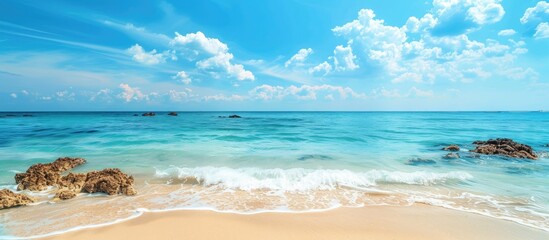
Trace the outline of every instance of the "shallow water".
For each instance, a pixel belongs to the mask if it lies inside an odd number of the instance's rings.
[[[175,118],[159,112],[156,117],[141,117],[126,113],[32,113],[33,117],[0,117],[0,182],[1,186],[13,188],[13,175],[38,162],[50,162],[61,156],[85,157],[89,162],[73,171],[80,172],[116,166],[138,178],[140,194],[136,197],[110,197],[84,194],[76,199],[61,203],[51,203],[51,193],[44,193],[39,197],[45,202],[38,205],[2,211],[0,233],[21,236],[45,234],[75,227],[57,222],[82,222],[83,218],[93,217],[87,224],[100,224],[135,215],[145,210],[204,209],[241,213],[268,211],[285,211],[292,212],[327,209],[343,206],[356,207],[375,204],[406,205],[421,202],[508,219],[549,231],[549,147],[549,113],[539,112],[336,112],[240,112],[242,119],[218,118],[234,113],[212,112],[182,112]],[[492,156],[476,156],[468,153],[473,141],[504,136],[532,146],[543,157],[536,161],[523,160]],[[101,206],[111,205],[116,211],[96,215],[93,210],[68,215],[85,203]],[[442,159],[446,152],[439,149],[449,144],[459,144],[462,148],[460,159]],[[26,212],[43,213],[39,219]],[[23,225],[35,227],[21,231]]]

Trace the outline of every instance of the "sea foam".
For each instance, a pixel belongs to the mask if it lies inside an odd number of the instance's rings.
[[[307,169],[299,168],[285,169],[275,168],[271,169],[253,168],[204,167],[188,168],[173,167],[162,170],[157,169],[155,176],[159,178],[176,179],[191,179],[194,181],[188,181],[206,186],[219,185],[228,189],[249,190],[267,189],[272,190],[292,191],[329,190],[339,187],[362,188],[376,186],[382,184],[437,185],[435,184],[462,182],[472,179],[472,175],[466,172],[456,171],[441,173],[422,171],[411,172],[376,170],[372,170],[364,172],[356,172],[348,170],[326,169]]]

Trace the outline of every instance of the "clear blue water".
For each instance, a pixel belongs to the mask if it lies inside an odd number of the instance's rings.
[[[543,229],[549,229],[549,146],[549,113],[543,112],[180,112],[176,118],[159,112],[155,117],[134,116],[131,112],[113,113],[31,113],[33,117],[22,117],[22,113],[16,113],[17,117],[0,117],[0,185],[13,188],[13,173],[25,171],[33,163],[49,162],[61,156],[76,156],[86,158],[89,162],[75,171],[87,171],[115,166],[147,182],[166,182],[172,184],[178,179],[197,178],[203,187],[215,186],[217,190],[265,191],[309,193],[324,190],[339,196],[340,192],[330,190],[347,188],[367,191],[385,191],[395,195],[405,194],[406,201],[423,202],[510,219]],[[467,150],[473,148],[472,141],[499,137],[510,138],[533,147],[542,158],[536,161],[513,159],[495,156],[472,156]],[[461,159],[444,159],[445,152],[440,149],[450,143],[462,146]],[[227,209],[227,202],[219,206],[210,202],[199,205],[221,210]],[[239,119],[218,118],[236,113],[244,117]],[[353,205],[334,196],[340,201],[337,206]],[[264,207],[270,210],[282,209],[278,205]],[[417,158],[432,160],[427,162],[412,161]],[[40,204],[26,208],[41,208]],[[292,206],[281,206],[288,210],[292,210]],[[235,211],[249,211],[235,207]],[[9,215],[17,217],[13,209]],[[308,210],[302,205],[299,210]]]

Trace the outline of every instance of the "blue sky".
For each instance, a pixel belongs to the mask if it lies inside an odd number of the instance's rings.
[[[8,111],[51,110],[375,110],[549,110],[549,4],[545,1],[475,0],[337,1],[299,0],[276,1],[216,0],[157,1],[46,1],[2,0],[0,4],[0,110]]]

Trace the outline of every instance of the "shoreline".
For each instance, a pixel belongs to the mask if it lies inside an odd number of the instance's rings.
[[[338,208],[326,211],[299,213],[275,213],[271,212],[251,214],[244,214],[224,213],[207,210],[178,210],[162,212],[146,212],[133,218],[103,226],[99,226],[75,230],[37,239],[166,239],[179,239],[183,237],[193,239],[268,239],[363,239],[367,237],[371,239],[496,239],[528,239],[533,240],[540,239],[549,239],[549,232],[527,226],[514,222],[471,213],[423,204],[419,204],[411,206],[370,206],[355,208]]]

